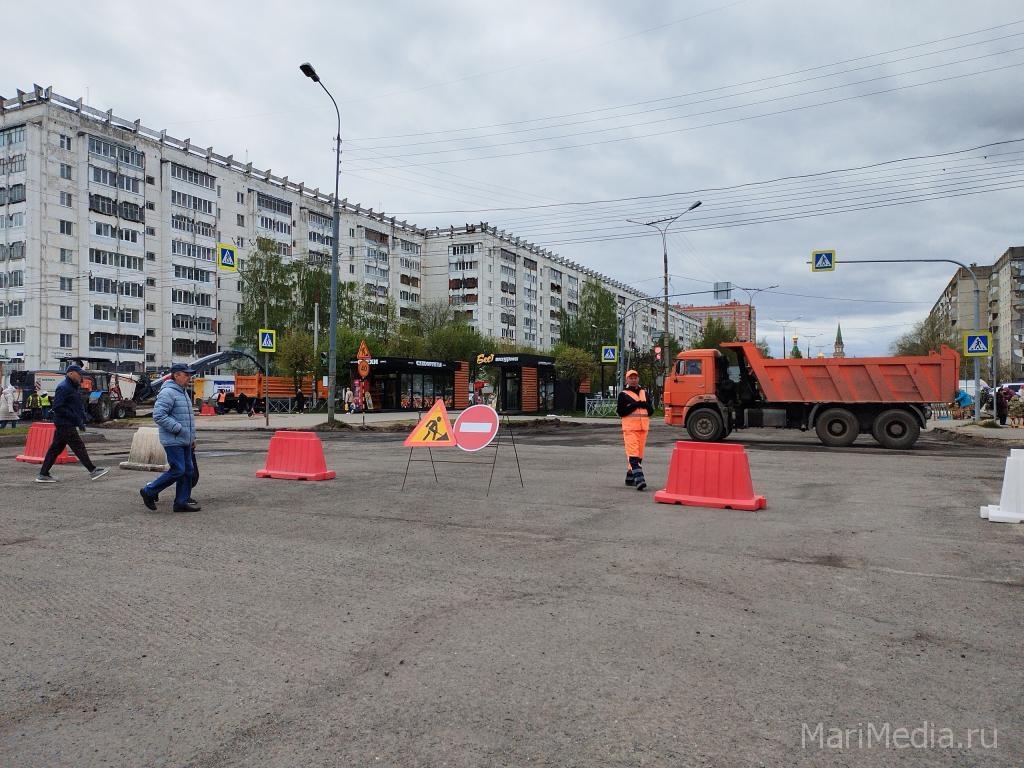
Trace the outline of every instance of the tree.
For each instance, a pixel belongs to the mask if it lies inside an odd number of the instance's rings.
[[[894,355],[900,356],[911,355],[926,355],[931,351],[938,351],[943,344],[956,348],[957,342],[955,335],[939,313],[930,313],[927,317],[916,324],[911,331],[897,338],[890,346],[890,352]]]
[[[487,342],[481,334],[464,320],[459,320],[448,325],[434,328],[425,339],[425,355],[433,359],[444,360],[461,360],[470,362],[471,368],[475,366],[474,356],[487,347]]]
[[[705,322],[701,336],[695,342],[695,348],[702,349],[714,349],[719,347],[722,342],[737,341],[737,333],[734,325],[726,326],[721,319],[712,317]]]
[[[768,341],[766,337],[757,340],[757,346],[763,358],[770,359],[774,356],[771,353]]]
[[[277,343],[276,363],[283,375],[292,377],[295,388],[299,389],[303,376],[313,375],[318,364],[314,356],[312,334],[302,329],[293,329],[279,337]]]
[[[241,283],[242,301],[238,311],[238,329],[235,345],[245,349],[255,350],[259,328],[269,327],[282,333],[289,327],[294,315],[293,285],[291,271],[279,255],[276,242],[267,238],[258,238],[255,251],[245,260],[239,272]],[[266,306],[266,321],[263,313]]]
[[[617,307],[615,296],[595,280],[587,280],[583,285],[580,295],[578,312],[574,314],[568,312],[564,307],[559,311],[560,327],[560,339],[564,343],[590,352],[596,362],[599,356],[599,347],[603,344],[612,344],[617,338]]]
[[[596,365],[594,358],[588,351],[561,342],[553,348],[556,372],[559,378],[570,383],[575,396],[579,394],[580,387],[584,379],[592,378]]]

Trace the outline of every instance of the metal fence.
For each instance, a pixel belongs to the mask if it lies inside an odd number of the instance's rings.
[[[594,396],[585,398],[585,416],[590,417],[617,417],[616,411],[617,398],[610,398],[599,396]]]

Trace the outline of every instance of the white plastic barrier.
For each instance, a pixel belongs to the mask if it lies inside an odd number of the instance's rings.
[[[1003,484],[999,504],[982,506],[980,510],[980,517],[993,522],[1016,523],[1024,522],[1024,449],[1012,449],[1010,455],[1006,461]]]

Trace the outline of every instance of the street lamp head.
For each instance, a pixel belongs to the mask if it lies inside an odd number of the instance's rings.
[[[695,202],[687,209],[687,212],[695,209],[701,205],[702,201],[699,200]]]
[[[314,68],[310,63],[307,62],[300,65],[300,69],[303,74],[318,84],[320,79]]]

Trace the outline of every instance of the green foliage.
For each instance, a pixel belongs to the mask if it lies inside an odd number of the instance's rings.
[[[258,238],[256,249],[244,262],[240,270],[242,300],[238,313],[238,333],[235,343],[236,347],[252,351],[257,349],[258,328],[269,327],[282,333],[289,327],[294,316],[294,306],[290,268],[283,263],[274,241],[264,238]],[[263,314],[266,306],[266,320]]]
[[[479,332],[464,321],[461,321],[438,327],[430,331],[426,338],[425,349],[425,355],[431,359],[468,361],[472,369],[475,365],[475,355],[487,348],[488,342]]]
[[[766,337],[757,340],[756,344],[763,358],[769,359],[773,358],[768,341]]]
[[[559,314],[561,331],[560,335],[561,341],[567,345],[588,351],[596,363],[600,354],[600,346],[604,344],[614,344],[617,338],[617,306],[614,294],[601,286],[597,281],[587,280],[583,285],[580,295],[578,314],[573,315],[567,312],[564,307],[568,297],[563,297],[563,306]]]
[[[561,342],[553,348],[556,372],[559,378],[570,383],[575,394],[579,393],[581,382],[587,378],[593,379],[593,375],[596,369],[596,363],[592,354],[588,351]]]
[[[292,330],[278,337],[277,346],[277,352],[274,357],[277,366],[283,375],[292,377],[295,387],[299,387],[304,376],[314,374],[318,364],[314,355],[312,334],[302,329]]]
[[[709,318],[705,323],[703,328],[702,335],[695,341],[694,348],[701,349],[714,349],[719,347],[722,342],[737,341],[737,333],[734,325],[726,326],[724,322],[718,318]]]

